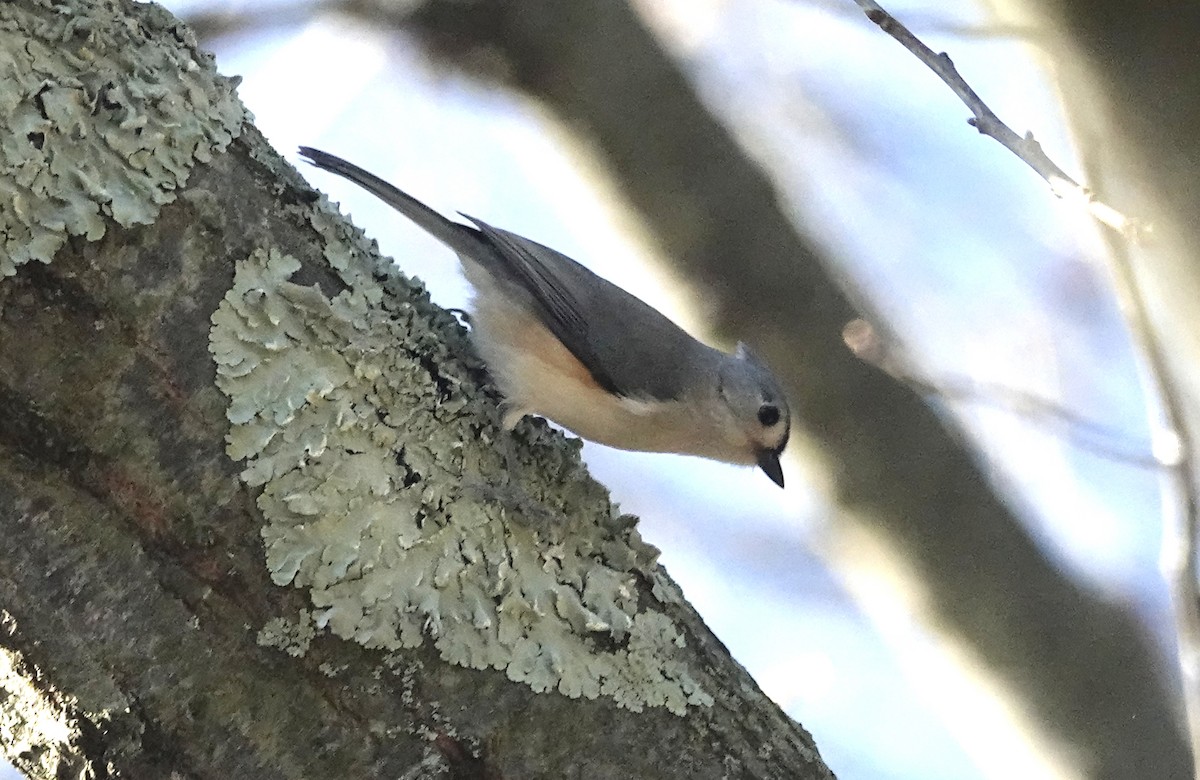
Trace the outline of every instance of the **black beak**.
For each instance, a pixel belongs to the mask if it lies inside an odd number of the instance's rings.
[[[760,450],[757,456],[757,464],[768,477],[776,484],[782,488],[784,487],[784,479],[779,459],[779,453],[774,450]]]

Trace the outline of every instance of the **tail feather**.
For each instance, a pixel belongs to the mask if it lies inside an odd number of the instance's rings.
[[[403,214],[421,228],[461,255],[474,256],[478,254],[481,242],[473,228],[451,221],[428,206],[375,175],[337,156],[310,147],[302,146],[298,149],[302,156],[315,166],[343,177],[361,186]]]

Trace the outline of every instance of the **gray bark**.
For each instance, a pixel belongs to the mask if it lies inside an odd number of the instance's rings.
[[[541,424],[524,423],[512,439],[498,429],[495,400],[457,325],[335,219],[249,125],[238,124],[224,87],[183,28],[158,8],[120,1],[74,0],[69,11],[31,0],[0,7],[1,50],[16,77],[0,81],[0,213],[10,274],[0,286],[0,750],[32,778],[83,775],[158,778],[443,777],[466,778],[830,778],[809,734],[769,701],[688,606],[636,533],[579,465],[576,449]],[[438,539],[451,551],[414,584],[401,582]],[[295,427],[309,415],[336,408],[338,425]],[[470,615],[459,614],[468,594],[479,596]],[[339,546],[361,518],[367,531]],[[340,515],[322,510],[334,498],[345,502]],[[421,603],[392,602],[420,592]]]

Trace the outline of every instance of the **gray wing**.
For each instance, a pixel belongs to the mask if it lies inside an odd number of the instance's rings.
[[[713,377],[721,354],[692,338],[655,309],[555,250],[470,217],[477,229],[451,221],[384,180],[339,157],[310,147],[300,147],[301,154],[316,166],[349,179],[381,198],[460,255],[471,258],[532,307],[535,314],[585,367],[600,386],[610,392],[632,398],[665,400],[676,399],[700,380]]]
[[[599,385],[613,393],[636,399],[674,400],[692,387],[696,378],[714,374],[721,353],[699,342],[652,307],[559,252],[505,230],[495,228],[473,217],[462,215],[477,226],[483,239],[494,251],[483,257],[472,255],[491,275],[528,293],[538,317],[581,363],[585,366]]]

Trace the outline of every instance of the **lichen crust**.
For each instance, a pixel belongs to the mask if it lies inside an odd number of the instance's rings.
[[[55,776],[64,765],[70,765],[71,745],[79,739],[77,725],[59,701],[39,690],[30,678],[31,665],[24,660],[20,653],[6,648],[0,648],[0,695],[5,705],[0,712],[0,754],[11,760],[20,761],[26,771],[42,772],[44,776]]]
[[[683,657],[684,638],[672,620],[638,592],[637,578],[654,569],[657,550],[642,541],[631,517],[620,514],[579,463],[578,447],[543,425],[521,424],[519,441],[499,428],[497,409],[466,362],[446,344],[444,313],[434,307],[321,201],[309,217],[327,241],[326,258],[347,286],[335,295],[290,281],[301,263],[274,249],[258,250],[237,264],[234,283],[212,318],[210,348],[218,368],[218,385],[229,398],[228,454],[246,461],[242,480],[259,488],[267,563],[274,582],[308,589],[316,626],[366,646],[393,651],[431,641],[447,662],[475,669],[495,668],[538,692],[555,690],[570,697],[609,697],[630,710],[661,705],[681,715],[689,705],[711,705],[712,699],[693,678]]]
[[[259,631],[257,637],[257,644],[264,647],[273,647],[296,657],[305,655],[315,634],[315,628],[309,612],[302,610],[297,620],[293,620],[283,617],[277,617],[267,621]]]
[[[225,149],[239,133],[247,114],[233,92],[235,81],[216,74],[211,55],[200,51],[190,30],[159,6],[103,0],[31,0],[20,3],[0,3],[0,277],[13,275],[19,265],[32,260],[48,262],[71,235],[97,241],[104,235],[108,219],[123,227],[152,222],[163,205],[172,201],[194,165]]]

